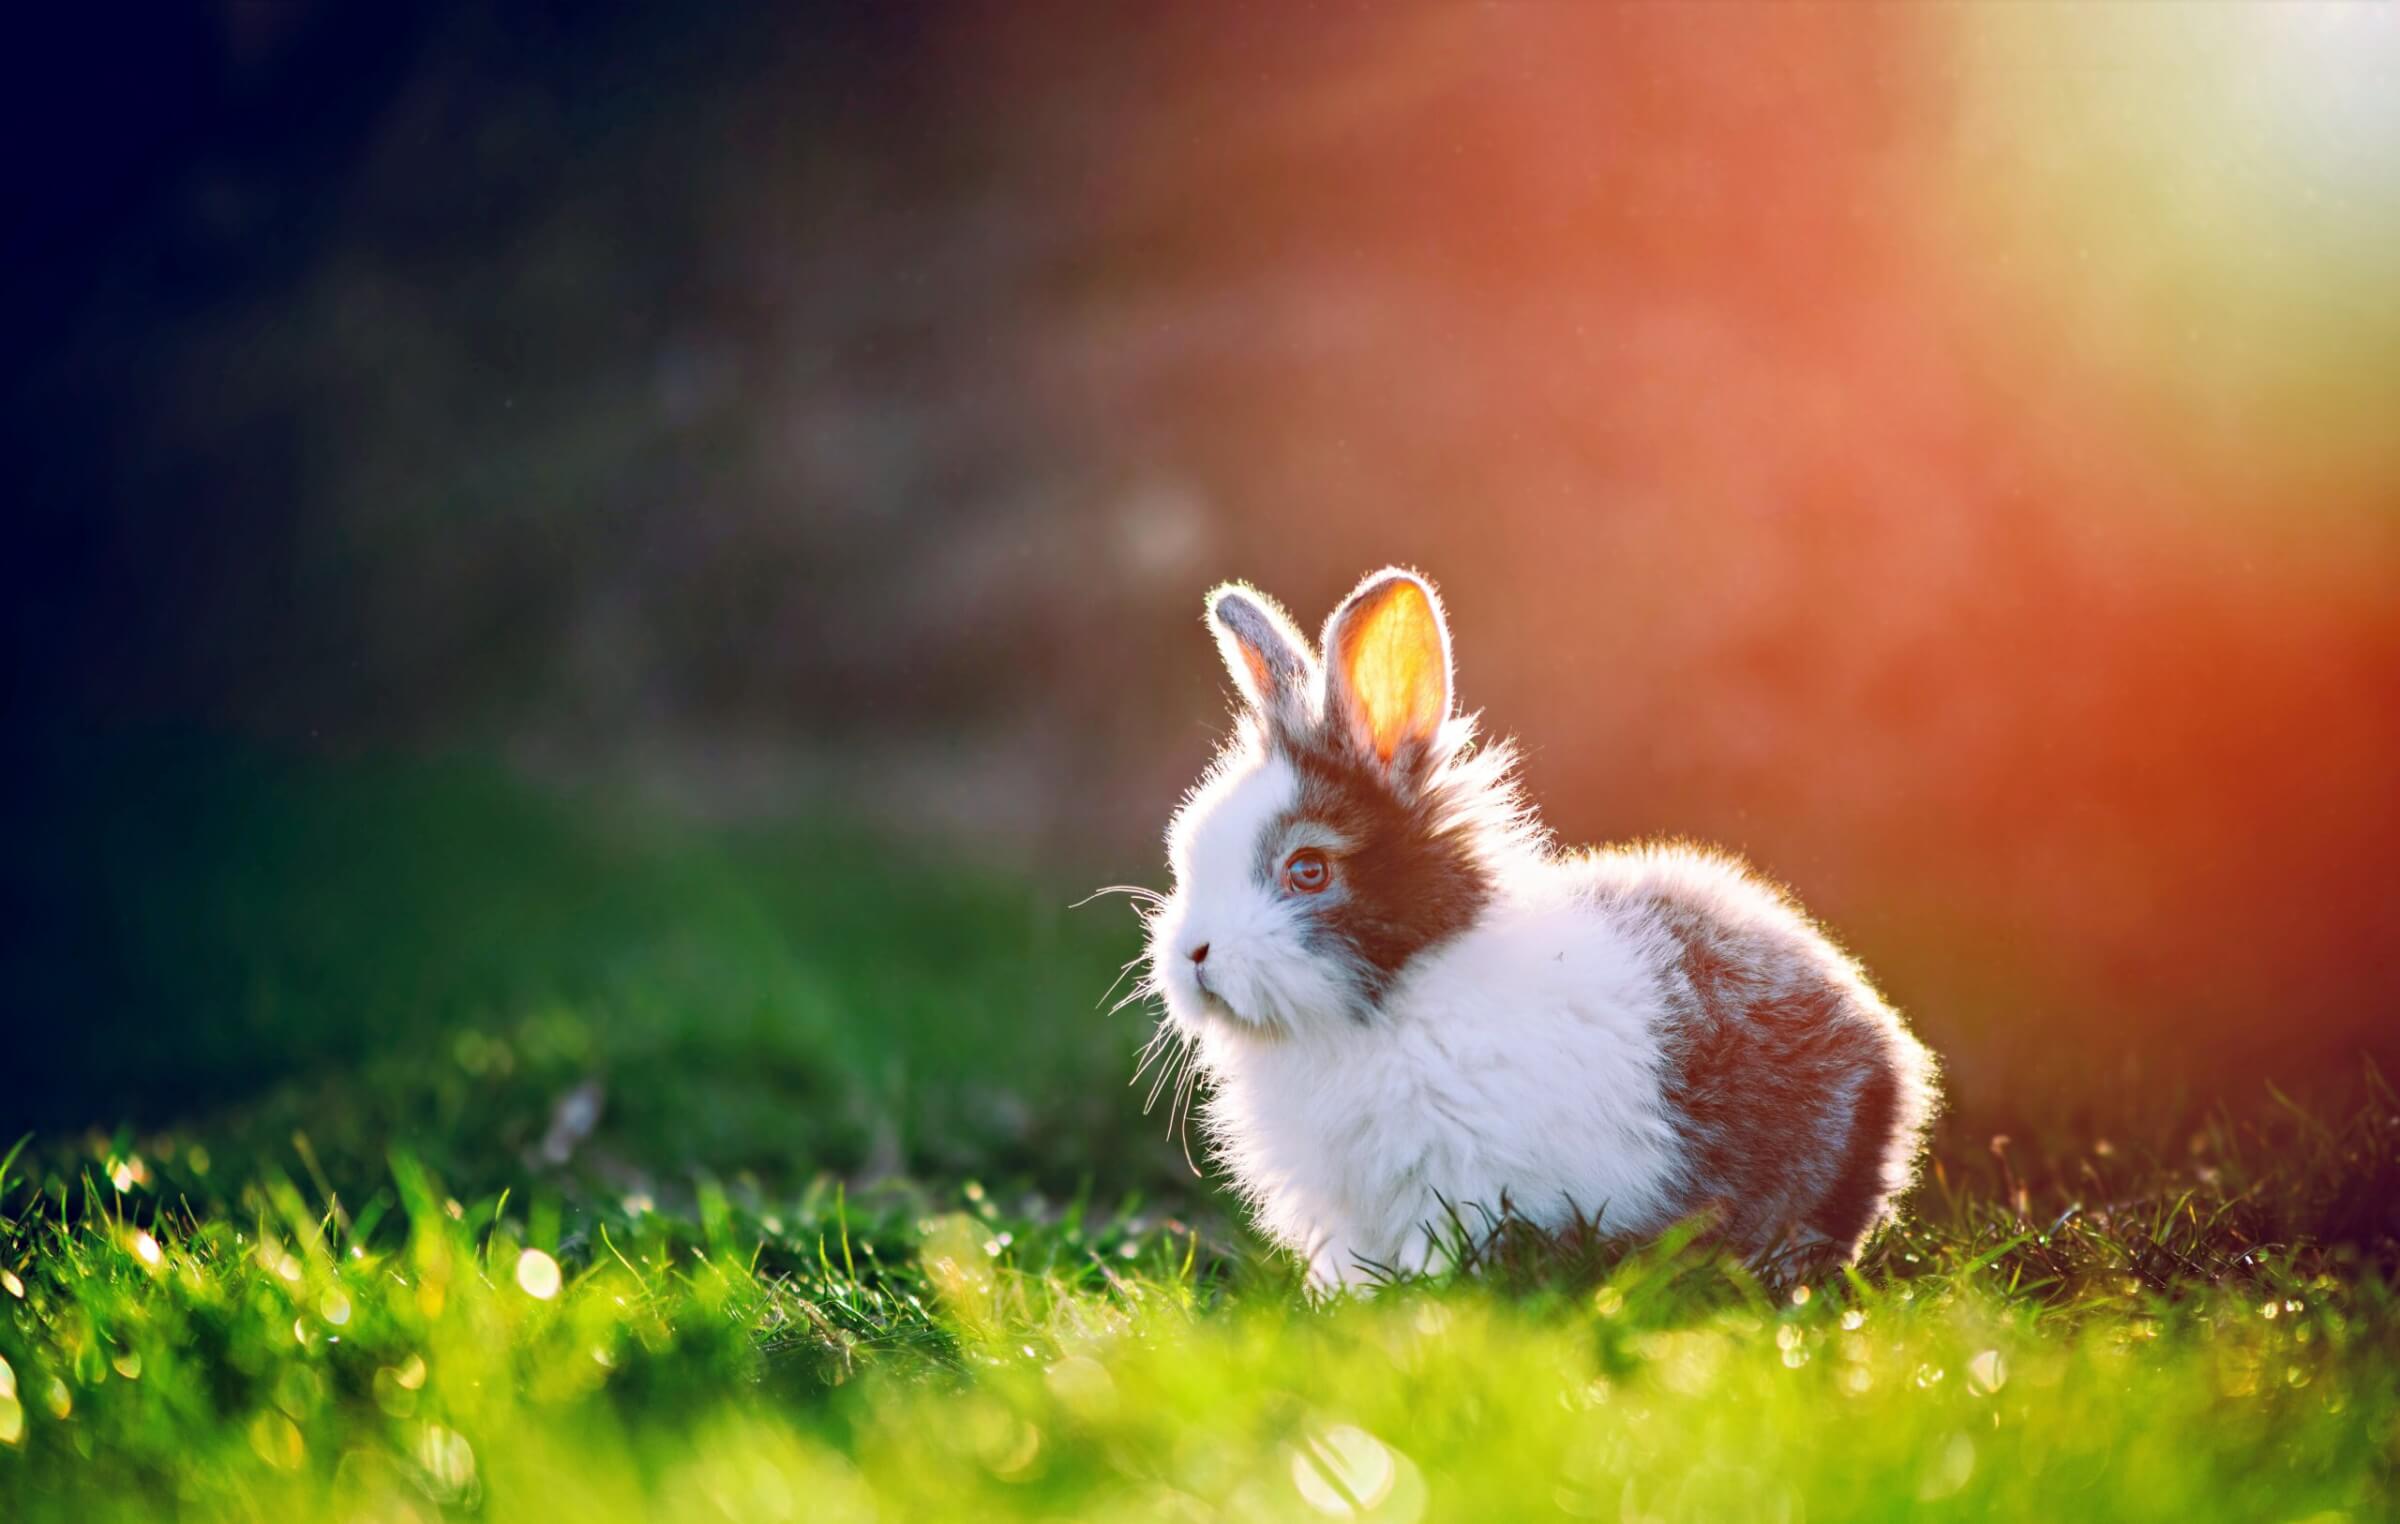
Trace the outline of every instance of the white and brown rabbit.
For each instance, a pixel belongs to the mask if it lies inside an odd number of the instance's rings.
[[[1472,720],[1453,711],[1449,633],[1437,594],[1419,575],[1392,568],[1370,575],[1327,621],[1321,659],[1273,601],[1239,584],[1210,595],[1210,624],[1245,702],[1236,733],[1177,813],[1167,835],[1174,886],[1150,918],[1145,988],[1165,1000],[1157,1046],[1181,1043],[1206,1088],[1205,1133],[1267,1235],[1306,1261],[1312,1283],[1328,1288],[1439,1263],[1450,1231],[1509,1213],[1548,1227],[1597,1220],[1609,1236],[1647,1235],[1693,1215],[1752,1258],[1852,1255],[1910,1182],[1935,1097],[1934,1062],[1846,956],[1786,896],[1725,855],[1678,844],[1566,853],[1554,847],[1518,793],[1509,747],[1474,747]]]

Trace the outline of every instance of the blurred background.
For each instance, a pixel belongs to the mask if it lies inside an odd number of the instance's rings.
[[[1089,884],[1163,881],[1159,831],[1221,732],[1226,687],[1198,615],[1211,582],[1248,577],[1313,624],[1365,569],[1419,565],[1450,600],[1463,701],[1524,744],[1531,788],[1569,840],[1691,834],[1740,849],[1832,923],[1949,1059],[1961,1107],[2003,1119],[2031,1088],[2090,1096],[2353,1071],[2400,1017],[2400,6],[1344,6],[357,6],[219,1],[87,24],[53,18],[18,48],[5,276],[12,1006],[0,1130],[167,1116],[253,1079],[441,1030],[470,1074],[557,1046],[561,1076],[592,1062],[547,1001],[607,1002],[616,952],[698,946],[647,1021],[718,1001],[717,1071],[843,1117],[948,1060],[938,985],[879,1009],[924,1055],[784,1079],[754,1056],[827,956],[855,995],[956,958],[964,933],[920,884],[989,884],[971,940],[1024,958],[973,1053],[1021,1080],[970,1093],[999,1133],[1133,1109],[1122,1090],[1058,1097],[1023,1045],[1086,1043],[1112,1078],[1141,1033],[1088,1009],[1134,937],[1119,909],[1064,910]],[[906,1162],[915,1144],[872,1119],[842,1132],[856,1160]],[[739,900],[745,963],[691,928]]]

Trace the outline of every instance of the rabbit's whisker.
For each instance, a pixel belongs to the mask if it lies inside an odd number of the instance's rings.
[[[1180,1141],[1186,1165],[1197,1178],[1203,1172],[1193,1159],[1189,1144],[1188,1126],[1191,1101],[1196,1089],[1199,1066],[1196,1046],[1187,1045],[1182,1077],[1178,1084],[1176,1102],[1171,1112],[1171,1124]]]
[[[1169,1029],[1163,1024],[1137,1053],[1138,1065],[1129,1085],[1140,1083],[1144,1074],[1163,1056],[1171,1050]]]
[[[1188,1062],[1192,1052],[1187,1042],[1180,1047],[1169,1050],[1174,1054],[1174,1061],[1160,1066],[1145,1097],[1144,1114],[1149,1114],[1171,1077],[1178,1076]]]
[[[1167,897],[1159,891],[1144,886],[1120,884],[1101,886],[1083,898],[1072,903],[1069,908],[1080,908],[1106,895],[1121,894],[1145,904],[1164,904]]]
[[[1145,1096],[1143,1114],[1148,1115],[1152,1113],[1161,1094],[1167,1091],[1170,1081],[1179,1077],[1182,1069],[1182,1058],[1179,1052],[1174,1060],[1158,1069]]]
[[[1127,961],[1096,1003],[1096,1006],[1107,1004],[1128,975],[1144,961],[1144,955],[1137,954],[1134,958]],[[1109,1007],[1110,1015],[1122,1007],[1123,1001]],[[1140,994],[1140,986],[1137,984],[1134,994]]]

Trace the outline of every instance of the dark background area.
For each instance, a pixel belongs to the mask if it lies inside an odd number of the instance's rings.
[[[474,758],[577,810],[615,800],[716,825],[828,821],[1055,892],[1164,875],[1156,836],[1220,727],[1223,684],[1197,614],[1212,581],[1248,577],[1313,623],[1363,570],[1403,560],[1436,577],[1456,620],[1463,700],[1525,743],[1534,792],[1569,840],[1688,834],[1742,849],[1830,920],[1950,1059],[1961,1099],[2003,1113],[2026,1086],[2215,1086],[2345,1073],[2394,1042],[2400,645],[2400,124],[2373,83],[2400,53],[2389,9],[2117,13],[2068,29],[2055,13],[1807,6],[1197,7],[1171,17],[1094,8],[216,5],[26,29],[14,51],[5,305],[13,1061],[0,1062],[0,1114],[98,1123],[237,1083],[171,1036],[241,1008],[241,980],[193,975],[235,913],[179,901],[227,882],[291,779]],[[939,931],[916,927],[892,957],[938,959]]]

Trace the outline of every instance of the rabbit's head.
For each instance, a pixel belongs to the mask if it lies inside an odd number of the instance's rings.
[[[1344,1023],[1375,1023],[1383,997],[1420,956],[1473,926],[1500,890],[1505,858],[1531,838],[1510,779],[1507,748],[1471,749],[1472,721],[1453,713],[1449,633],[1433,586],[1409,571],[1390,568],[1367,577],[1326,623],[1321,660],[1273,600],[1236,583],[1211,594],[1208,619],[1242,700],[1235,733],[1175,816],[1167,836],[1174,887],[1149,926],[1149,986],[1163,995],[1170,1018],[1190,1036],[1211,1027],[1266,1037],[1300,1036]]]

